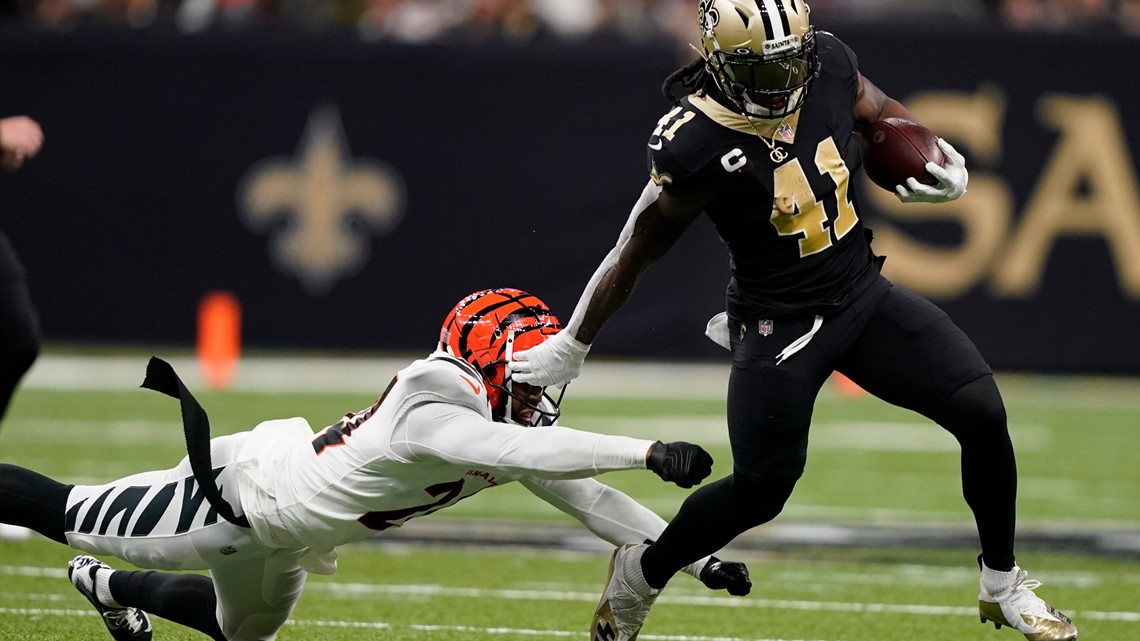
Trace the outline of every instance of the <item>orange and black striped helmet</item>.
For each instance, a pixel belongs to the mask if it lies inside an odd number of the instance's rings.
[[[514,288],[495,288],[478,291],[463,298],[446,317],[441,330],[439,349],[464,360],[481,372],[487,384],[489,399],[494,417],[501,420],[509,409],[507,399],[512,393],[506,365],[514,352],[529,349],[543,342],[562,329],[559,321],[546,304],[535,296]],[[535,408],[546,415],[550,412]]]

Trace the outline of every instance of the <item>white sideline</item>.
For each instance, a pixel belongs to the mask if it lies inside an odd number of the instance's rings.
[[[383,389],[396,371],[424,355],[413,355],[399,358],[387,357],[248,356],[239,361],[233,381],[227,390],[255,392],[375,392]],[[684,364],[638,361],[599,361],[585,363],[581,377],[572,382],[569,389],[574,395],[607,398],[630,398],[724,399],[727,387],[729,363]],[[45,354],[38,359],[22,383],[30,389],[63,389],[101,391],[126,391],[138,388],[144,378],[148,356],[84,356]],[[207,389],[195,358],[187,356],[157,355],[171,363],[190,389]]]

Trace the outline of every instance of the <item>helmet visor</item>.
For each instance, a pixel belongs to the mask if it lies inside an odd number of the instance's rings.
[[[764,62],[728,55],[723,64],[724,75],[732,82],[742,85],[743,90],[752,93],[784,93],[805,85],[814,72],[813,65],[807,60],[800,58],[790,58],[778,61]]]
[[[748,116],[763,118],[775,118],[784,117],[800,108],[818,69],[818,59],[815,54],[814,41],[809,40],[805,49],[777,59],[766,58],[754,54],[717,51],[710,55],[709,63],[716,76],[718,85],[729,100],[733,102]]]

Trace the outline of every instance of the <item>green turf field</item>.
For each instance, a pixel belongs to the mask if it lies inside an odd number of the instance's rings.
[[[350,546],[342,551],[340,572],[331,577],[313,577],[281,639],[418,639],[433,640],[587,638],[586,630],[606,572],[606,558],[600,554],[495,549],[436,548],[383,544]],[[823,549],[748,557],[754,580],[754,594],[740,599],[710,592],[686,576],[679,577],[664,591],[639,638],[677,641],[768,640],[869,641],[960,641],[967,640],[1022,641],[1021,634],[980,625],[972,602],[978,585],[970,554],[960,552]],[[61,546],[40,542],[29,544],[0,544],[0,640],[50,639],[64,641],[105,638],[102,624],[84,599],[68,583],[63,569],[72,553]],[[1046,582],[1040,592],[1054,603],[1064,605],[1080,626],[1082,639],[1125,641],[1140,638],[1140,609],[1135,598],[1140,588],[1140,563],[1086,556],[1033,554],[1034,574]],[[190,640],[202,637],[167,621],[157,620],[155,639]]]
[[[332,577],[314,577],[282,639],[483,639],[583,637],[606,571],[605,553],[489,548],[428,547],[398,543],[356,545],[342,552],[341,571]],[[641,639],[771,639],[827,641],[1022,639],[1017,633],[980,626],[974,612],[977,576],[971,548],[930,550],[853,547],[799,547],[784,545],[774,552],[737,551],[749,561],[756,584],[752,595],[741,600],[706,591],[688,577],[677,577],[655,608]],[[1123,540],[1140,538],[1140,383],[1132,381],[999,377],[1007,402],[1020,467],[1020,522],[1025,532],[1101,532]],[[960,497],[957,454],[954,440],[918,417],[871,399],[845,400],[829,388],[818,403],[807,472],[778,523],[839,524],[885,528],[970,528],[970,516]],[[103,482],[135,472],[172,466],[183,454],[177,402],[149,391],[69,392],[29,389],[20,391],[0,434],[5,462],[23,465],[71,483]],[[1018,560],[1046,585],[1038,592],[1075,618],[1085,639],[1140,640],[1140,554],[1096,555],[1035,549],[1021,552]],[[63,575],[71,551],[39,539],[27,544],[0,544],[0,639],[105,639],[101,624]],[[730,470],[721,400],[593,399],[570,396],[562,423],[585,429],[702,443],[714,454],[717,476]],[[302,415],[318,428],[372,402],[372,394],[277,394],[197,391],[217,434],[245,429],[264,419]],[[566,526],[568,519],[518,487],[509,486],[482,493],[430,519],[494,519]],[[661,483],[650,473],[624,472],[603,477],[668,518],[688,492]],[[202,637],[159,620],[156,639],[193,639]]]

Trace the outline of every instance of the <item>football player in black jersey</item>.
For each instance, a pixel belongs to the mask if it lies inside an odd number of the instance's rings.
[[[648,141],[649,181],[612,250],[593,275],[567,328],[539,347],[515,354],[514,379],[541,386],[562,383],[576,376],[592,342],[605,321],[627,301],[641,273],[666,252],[700,213],[712,219],[732,258],[726,312],[710,321],[708,335],[733,351],[726,413],[734,461],[733,474],[694,492],[656,543],[620,548],[615,554],[612,573],[591,627],[591,637],[626,641],[637,634],[655,597],[676,570],[779,514],[804,470],[810,422],[816,395],[833,371],[839,371],[877,397],[926,416],[953,434],[961,445],[964,496],[974,514],[981,541],[980,619],[1015,628],[1032,641],[1073,641],[1078,632],[1069,619],[1038,598],[1014,556],[1016,466],[1003,402],[988,365],[969,338],[934,304],[882,277],[850,181],[861,165],[859,130],[888,117],[914,118],[860,73],[854,53],[832,34],[813,29],[803,0],[700,0],[698,9],[702,57],[668,77],[662,91],[675,105],[661,118]],[[947,162],[926,167],[938,184],[926,185],[913,178],[895,189],[901,201],[946,202],[963,195],[968,181],[964,160],[946,141],[939,141]]]

